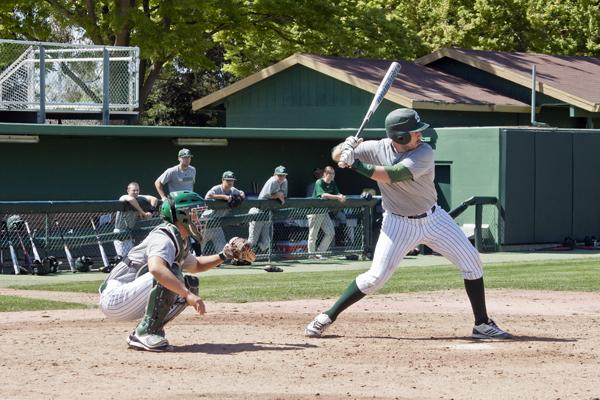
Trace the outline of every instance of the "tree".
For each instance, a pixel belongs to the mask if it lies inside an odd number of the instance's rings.
[[[212,36],[236,21],[237,9],[235,0],[207,0],[200,2],[192,0],[18,0],[2,6],[2,22],[20,15],[28,17],[14,20],[15,36],[27,39],[40,40],[52,39],[52,35],[44,31],[42,35],[38,35],[36,23],[42,21],[46,24],[53,23],[67,31],[80,28],[84,31],[86,39],[95,44],[121,46],[138,46],[140,50],[140,88],[139,99],[142,108],[153,86],[165,67],[178,60],[193,69],[214,69],[214,63],[207,55],[208,51],[216,46]]]
[[[396,12],[399,7],[408,6],[409,2],[398,0],[394,1],[386,0],[256,0],[244,2],[243,14],[245,18],[237,25],[223,30],[216,34],[216,39],[224,45],[226,62],[225,69],[237,76],[247,75],[297,52],[334,56],[393,59],[409,59],[422,54],[426,50],[404,14]]]
[[[530,51],[570,55],[600,55],[600,0],[205,0],[201,2],[196,0],[14,0],[0,4],[0,32],[1,36],[35,40],[67,40],[80,32],[89,43],[104,45],[137,46],[141,49],[139,101],[143,108],[146,102],[153,110],[145,121],[182,123],[174,114],[182,113],[197,121],[174,95],[166,91],[189,89],[186,93],[200,97],[205,91],[222,87],[233,79],[241,78],[297,52],[334,56],[410,60],[442,47],[452,46],[487,50]],[[151,93],[160,77],[157,93]]]

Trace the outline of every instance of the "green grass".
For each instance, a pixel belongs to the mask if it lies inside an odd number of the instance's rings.
[[[0,312],[27,311],[55,310],[62,309],[84,309],[89,307],[83,304],[66,302],[53,301],[38,299],[34,299],[12,296],[4,296],[0,295]]]
[[[207,300],[221,302],[244,302],[285,300],[309,298],[336,298],[361,271],[293,272],[287,271],[283,273],[236,275],[200,276],[201,296]],[[490,264],[485,266],[485,280],[487,288],[526,289],[557,291],[600,291],[600,262],[596,260],[570,260],[566,261],[552,261],[529,263],[514,263]],[[441,290],[463,287],[463,279],[459,271],[453,266],[440,266],[436,267],[400,267],[379,294]],[[48,285],[10,286],[19,289],[96,293],[100,282],[66,282]]]

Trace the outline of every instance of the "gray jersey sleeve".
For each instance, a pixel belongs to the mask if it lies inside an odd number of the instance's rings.
[[[381,144],[380,141],[371,140],[363,142],[356,147],[354,152],[355,158],[361,161],[361,162],[376,165],[381,165],[378,155]]]
[[[162,185],[166,185],[171,179],[171,178],[175,171],[174,172],[173,168],[168,168],[160,175],[158,179]]]
[[[176,253],[176,249],[175,245],[171,239],[164,233],[159,231],[153,231],[147,239],[147,243],[146,252],[147,259],[154,256],[158,256],[162,258],[168,265],[172,265],[175,261]]]
[[[208,198],[210,194],[211,195],[214,195],[223,194],[223,191],[221,185],[215,185],[206,193],[205,198]]]

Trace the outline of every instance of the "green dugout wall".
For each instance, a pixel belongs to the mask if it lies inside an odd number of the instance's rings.
[[[500,200],[504,212],[501,236],[502,244],[559,242],[568,236],[581,241],[586,235],[600,237],[600,188],[597,177],[600,170],[600,131],[596,130],[502,129],[500,133],[501,145],[501,171]]]

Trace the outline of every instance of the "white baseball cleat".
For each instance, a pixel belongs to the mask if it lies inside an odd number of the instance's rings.
[[[316,338],[320,337],[327,328],[333,322],[327,314],[321,313],[315,319],[309,323],[305,329],[305,335],[309,337],[316,337]]]
[[[509,333],[499,328],[493,320],[489,319],[487,323],[483,323],[479,325],[475,325],[472,332],[472,338],[481,339],[511,339],[513,336]]]
[[[138,349],[157,352],[165,351],[170,348],[168,340],[163,336],[156,334],[138,334],[135,329],[129,336],[127,340],[128,346]]]

